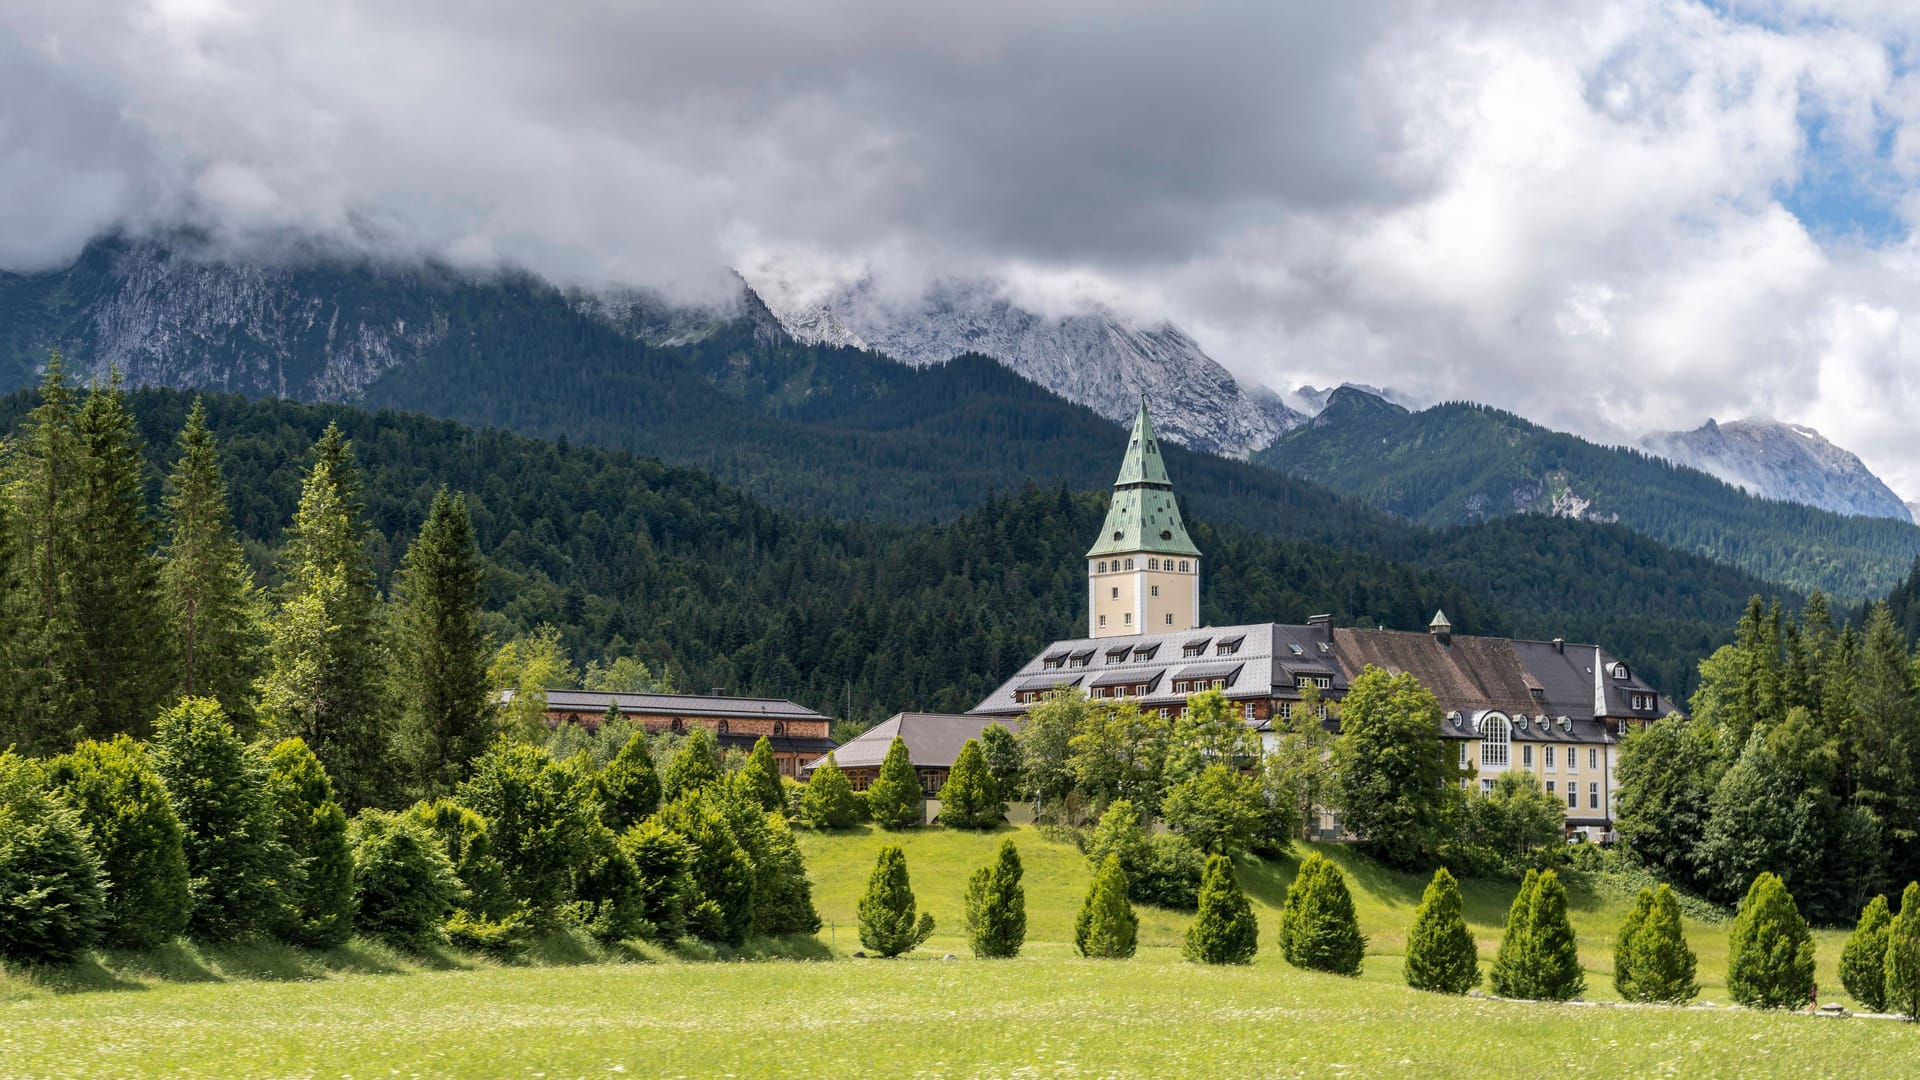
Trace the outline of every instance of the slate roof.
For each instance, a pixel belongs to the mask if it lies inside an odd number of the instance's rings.
[[[617,701],[622,712],[661,715],[789,720],[830,721],[829,717],[788,700],[712,695],[629,693],[557,689],[547,689],[545,693],[549,710],[590,712],[597,716],[605,712],[610,698]],[[514,692],[508,689],[500,695],[503,702],[512,700]]]
[[[1099,537],[1087,554],[1088,558],[1117,553],[1169,554],[1197,558],[1200,554],[1187,533],[1162,458],[1158,440],[1154,435],[1143,397],[1116,482],[1113,497]]]
[[[902,712],[896,714],[835,750],[835,763],[843,768],[876,768],[882,763],[894,737],[901,737],[906,743],[910,763],[917,768],[949,768],[968,739],[976,739],[989,724],[999,723],[1017,733],[1021,722],[988,716]],[[824,761],[823,754],[820,759],[808,762],[802,767],[809,773]]]

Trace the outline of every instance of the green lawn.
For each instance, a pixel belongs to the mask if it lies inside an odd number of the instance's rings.
[[[1920,1028],[1904,1024],[1711,1009],[1556,1006],[1436,997],[1401,987],[1396,953],[1420,883],[1330,850],[1349,869],[1372,952],[1361,981],[1293,971],[1272,949],[1277,903],[1292,865],[1243,864],[1262,924],[1263,953],[1250,969],[1211,969],[1179,962],[1183,916],[1143,910],[1141,955],[1131,962],[1084,962],[1065,943],[1088,874],[1076,851],[1023,829],[1032,945],[1018,961],[968,959],[957,937],[960,885],[970,867],[985,862],[998,838],[930,831],[904,837],[918,892],[943,927],[921,952],[899,960],[697,962],[648,950],[619,959],[556,945],[537,965],[508,967],[457,956],[410,962],[362,945],[319,956],[270,947],[204,953],[181,947],[151,957],[112,957],[59,976],[0,975],[0,1076],[608,1076],[612,1075],[1007,1076],[1380,1076],[1660,1075],[1769,1076],[1920,1075]],[[841,957],[859,947],[851,915],[881,833],[804,837],[822,915],[839,926],[820,935]],[[1623,904],[1576,890],[1575,914],[1593,997],[1607,992],[1605,942]],[[1724,927],[1692,926],[1708,999],[1723,1003]],[[1505,901],[1497,889],[1468,886],[1469,909],[1490,954]],[[1823,985],[1829,984],[1840,937],[1822,937]],[[788,955],[826,954],[821,946],[788,941],[777,948]]]

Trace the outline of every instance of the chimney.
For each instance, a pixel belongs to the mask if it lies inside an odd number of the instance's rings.
[[[1556,653],[1564,654],[1565,642],[1565,638],[1553,638],[1552,643]]]
[[[1429,632],[1443,649],[1450,649],[1452,624],[1445,615],[1443,610],[1437,610],[1428,627]]]
[[[1332,642],[1333,636],[1332,618],[1331,614],[1320,614],[1308,617],[1307,624],[1310,628],[1319,628],[1325,641]]]
[[[709,696],[716,697],[723,697],[727,696],[727,688],[723,687],[712,687]]]

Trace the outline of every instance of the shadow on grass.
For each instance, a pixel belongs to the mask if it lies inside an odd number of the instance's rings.
[[[405,955],[382,943],[364,939],[354,939],[344,944],[314,955],[329,973],[368,974],[382,975],[407,973],[411,968]]]
[[[119,972],[131,975],[142,975],[166,982],[197,983],[224,981],[222,975],[213,969],[193,944],[183,939],[173,939],[153,949],[144,951],[114,950],[105,954],[108,966]]]
[[[131,991],[146,990],[147,986],[102,963],[99,955],[89,954],[82,959],[68,965],[29,965],[9,966],[6,971],[20,977],[30,984],[56,994],[70,994],[112,991]]]
[[[202,947],[202,952],[218,971],[229,977],[271,981],[301,981],[325,977],[327,965],[321,955],[299,947],[265,939],[253,939]]]

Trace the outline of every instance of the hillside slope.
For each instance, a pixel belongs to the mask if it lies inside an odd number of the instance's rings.
[[[1711,419],[1694,431],[1657,433],[1644,437],[1641,444],[1648,450],[1678,464],[1698,469],[1757,496],[1815,506],[1843,514],[1890,518],[1902,522],[1914,520],[1908,506],[1855,455],[1833,444],[1812,428],[1769,420],[1743,420],[1718,423]]]

